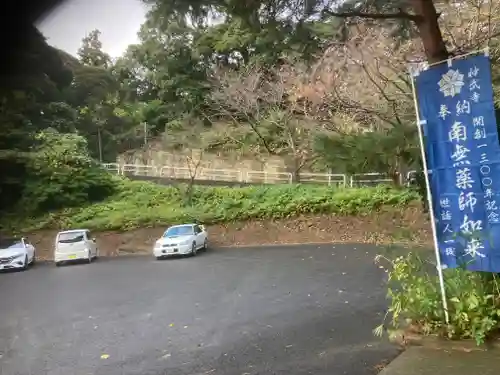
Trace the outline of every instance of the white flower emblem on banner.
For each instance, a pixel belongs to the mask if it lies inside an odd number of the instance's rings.
[[[453,97],[461,92],[463,86],[465,85],[464,80],[464,74],[462,74],[457,70],[450,69],[447,73],[443,74],[438,84],[440,88],[440,92],[442,92],[445,97],[449,96]]]

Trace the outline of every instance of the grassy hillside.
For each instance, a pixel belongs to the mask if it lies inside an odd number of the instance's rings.
[[[115,194],[103,201],[85,206],[61,210],[35,218],[9,219],[8,227],[18,229],[67,228],[84,227],[97,230],[121,230],[159,225],[167,225],[185,222],[202,222],[208,224],[245,220],[268,218],[274,219],[287,218],[303,214],[329,213],[337,215],[360,215],[370,213],[384,206],[391,206],[398,209],[419,198],[413,191],[382,186],[376,188],[342,189],[323,186],[297,185],[277,185],[242,187],[238,188],[228,187],[195,187],[190,205],[185,203],[185,186],[167,187],[145,182],[116,179],[118,187]]]

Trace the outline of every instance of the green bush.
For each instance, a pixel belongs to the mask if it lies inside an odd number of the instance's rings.
[[[490,273],[468,271],[461,268],[455,269],[448,269],[444,271],[445,288],[448,304],[449,324],[446,324],[440,291],[439,281],[435,266],[418,255],[413,253],[391,259],[380,256],[376,260],[388,262],[389,287],[388,296],[391,302],[384,321],[390,316],[390,321],[386,327],[385,323],[375,329],[374,333],[381,336],[385,328],[390,332],[399,328],[403,321],[417,329],[423,334],[433,334],[454,339],[474,339],[478,345],[484,343],[490,335],[497,332],[500,327],[500,293],[498,275]]]
[[[312,214],[329,213],[339,215],[367,214],[383,206],[404,206],[419,198],[415,192],[403,189],[393,189],[386,187],[351,189],[341,189],[324,186],[298,185],[276,185],[241,187],[236,188],[226,187],[210,187],[194,186],[191,205],[185,206],[181,187],[163,186],[147,182],[131,181],[115,177],[116,191],[114,195],[100,202],[81,207],[69,208],[36,220],[36,227],[86,227],[99,230],[122,229],[160,225],[168,225],[185,222],[201,222],[208,224],[254,219],[277,219],[291,217],[303,214]]]
[[[79,206],[104,199],[114,193],[116,184],[111,175],[101,168],[89,155],[86,140],[77,134],[65,134],[50,130],[46,130],[37,134],[36,139],[38,143],[31,154],[28,164],[28,179],[23,194],[19,212],[34,214],[63,208]]]

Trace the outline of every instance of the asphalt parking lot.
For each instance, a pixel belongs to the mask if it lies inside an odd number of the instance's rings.
[[[372,335],[372,329],[380,323],[386,305],[382,271],[373,264],[376,248],[366,245],[309,245],[211,250],[196,257],[157,261],[149,257],[102,259],[92,264],[71,265],[57,268],[52,264],[40,264],[25,272],[0,274],[0,374],[13,375],[164,375],[232,374],[239,375],[273,374],[356,375],[374,374],[378,365],[395,357],[399,350]]]

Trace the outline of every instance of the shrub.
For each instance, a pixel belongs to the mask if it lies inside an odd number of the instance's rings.
[[[381,256],[377,257],[377,262],[386,261],[390,265],[387,270],[389,278],[388,296],[390,300],[390,305],[383,324],[374,330],[375,334],[381,335],[386,327],[389,332],[399,328],[403,320],[421,333],[426,335],[434,334],[454,339],[474,339],[478,345],[484,343],[489,336],[497,331],[500,326],[500,292],[497,274],[467,271],[461,268],[444,270],[445,289],[448,303],[449,325],[446,324],[440,291],[439,281],[435,265],[414,253],[409,254],[391,259]],[[390,322],[385,326],[385,320],[390,316]]]
[[[89,155],[86,140],[82,137],[75,134],[64,134],[51,130],[47,130],[37,134],[36,139],[38,143],[28,163],[28,179],[21,202],[22,212],[27,213],[38,213],[68,207],[80,206],[103,199],[114,193],[115,183],[111,175],[102,169]]]
[[[208,224],[254,219],[279,219],[305,214],[331,213],[337,215],[352,215],[369,213],[383,206],[404,206],[418,198],[414,191],[384,187],[355,189],[341,189],[324,186],[298,185],[274,185],[233,188],[229,187],[208,187],[194,186],[191,206],[185,206],[182,194],[183,189],[172,186],[162,186],[147,182],[131,181],[115,177],[116,186],[114,195],[98,203],[63,210],[36,220],[38,227],[86,227],[99,230],[122,229],[160,225],[168,225],[185,222],[201,222]]]

